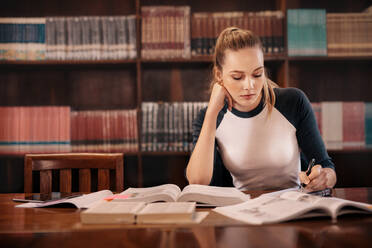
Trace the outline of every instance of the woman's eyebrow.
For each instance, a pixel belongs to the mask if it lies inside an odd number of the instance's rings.
[[[253,71],[255,72],[256,71],[264,68],[264,66],[261,66],[257,68]]]
[[[233,70],[228,73],[244,73],[244,71],[237,70]],[[254,73],[256,71],[264,68],[264,66],[261,66],[253,70]]]
[[[244,71],[234,70],[232,71],[229,72],[231,73],[244,73]]]

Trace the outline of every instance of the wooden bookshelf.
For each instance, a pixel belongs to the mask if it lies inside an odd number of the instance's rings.
[[[363,0],[352,1],[342,0],[337,2],[317,0],[310,1],[300,0],[227,1],[217,0],[213,2],[194,0],[189,1],[185,0],[176,1],[168,0],[105,0],[57,1],[37,0],[33,1],[17,0],[8,3],[1,8],[0,17],[88,16],[137,15],[137,59],[120,60],[8,61],[0,61],[0,106],[69,105],[72,109],[80,110],[137,109],[138,131],[141,127],[141,103],[147,101],[179,102],[186,101],[207,101],[209,97],[207,93],[212,65],[212,56],[195,56],[190,59],[143,59],[139,58],[141,45],[141,7],[153,5],[191,5],[191,12],[212,12],[282,10],[285,14],[287,9],[296,8],[325,8],[327,12],[359,12],[368,7],[371,1]],[[372,68],[372,56],[360,57],[289,57],[285,54],[265,57],[265,65],[269,72],[270,78],[283,87],[298,87],[306,93],[311,101],[367,101],[372,102],[370,68]],[[168,182],[177,183],[182,187],[187,183],[184,177],[184,171],[190,152],[139,152],[127,154],[124,160],[125,166],[125,187],[149,186]],[[20,179],[23,169],[22,156],[0,155],[0,161],[3,161],[0,169],[7,178],[1,186],[0,192],[16,192],[24,187]],[[372,154],[371,149],[330,151],[331,156],[335,156],[336,165],[346,169],[355,164],[368,164],[366,157]],[[286,25],[284,25],[284,45],[287,46],[286,35]]]

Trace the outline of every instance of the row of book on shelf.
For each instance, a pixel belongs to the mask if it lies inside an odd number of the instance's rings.
[[[132,59],[137,57],[136,44],[136,18],[133,14],[128,16],[104,16],[55,17],[37,18],[0,18],[0,60],[6,60],[81,60]]]
[[[327,148],[332,150],[347,149],[359,149],[372,146],[372,103],[358,102],[340,102],[324,102],[312,103],[313,108],[320,132]]]
[[[193,149],[192,125],[199,111],[207,106],[207,102],[143,102],[141,108],[141,123],[140,130],[138,130],[136,109],[120,110],[104,110],[76,111],[67,106],[20,107],[0,107],[0,154],[18,154],[44,152],[135,152],[139,149],[146,152],[171,151],[189,152]],[[331,150],[340,149],[362,149],[366,147],[372,147],[372,103],[358,102],[313,102],[312,104],[319,129],[327,148]],[[141,143],[139,146],[139,138],[141,134]]]
[[[86,16],[64,17],[28,18],[0,18],[0,60],[77,60],[132,59],[137,57],[136,38],[136,15],[126,16]],[[191,6],[143,6],[141,10],[141,58],[149,59],[189,58],[193,56],[213,54],[216,38],[223,29],[230,26],[234,26],[254,31],[262,40],[264,51],[267,55],[285,54],[283,23],[285,19],[283,11],[237,12],[195,12],[191,14]],[[326,13],[326,9],[287,9],[287,47],[289,56],[372,56],[372,36],[368,34],[371,29],[372,17],[371,7],[364,12],[356,13]]]
[[[132,109],[128,110],[119,110],[71,111],[71,108],[67,106],[45,106],[41,107],[0,107],[0,153],[5,154],[13,154],[36,153],[43,152],[47,153],[60,152],[129,152],[138,151],[137,111]]]
[[[287,24],[288,56],[372,56],[372,37],[369,33],[372,27],[372,14],[371,7],[364,12],[358,13],[326,13],[326,9],[291,9],[287,10]]]
[[[207,106],[207,102],[174,102],[170,103],[166,102],[161,103],[155,102],[144,102],[141,107],[142,109],[141,151],[191,151],[193,146],[192,139],[192,124],[198,113],[201,109]]]
[[[274,11],[246,12],[238,11],[236,12],[197,12],[192,14],[191,21],[192,32],[191,35],[191,48],[192,55],[209,55],[213,54],[216,40],[220,32],[226,28],[232,26],[250,30],[260,37],[265,54],[269,55],[280,54],[284,53],[283,21],[284,16],[282,11]]]

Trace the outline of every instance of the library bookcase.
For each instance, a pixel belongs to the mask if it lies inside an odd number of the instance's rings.
[[[323,8],[329,13],[336,12],[359,12],[369,7],[370,0],[347,0],[335,1],[275,0],[250,1],[232,0],[228,1],[220,0],[211,1],[187,0],[174,1],[170,0],[104,0],[67,0],[63,1],[51,0],[6,0],[0,10],[0,17],[90,16],[136,15],[137,58],[128,60],[78,61],[74,60],[54,61],[0,61],[0,106],[28,106],[67,105],[76,110],[138,109],[138,130],[141,130],[141,103],[147,101],[177,102],[190,101],[209,101],[207,92],[212,65],[210,56],[201,56],[188,59],[147,60],[141,58],[141,7],[156,5],[189,5],[192,12],[256,11],[273,10],[281,10],[285,14],[287,9],[298,8]],[[297,87],[303,90],[312,102],[327,101],[357,101],[372,102],[372,79],[371,75],[372,57],[289,57],[285,54],[276,57],[265,56],[265,65],[272,80],[276,82],[282,87]],[[150,186],[165,183],[175,183],[182,187],[187,184],[184,173],[190,152],[143,152],[139,151],[124,155],[124,187]],[[372,149],[328,151],[337,166],[338,180],[337,186],[367,186],[370,181],[368,177],[372,171],[369,160],[372,155]],[[0,155],[0,192],[23,192],[23,156]],[[284,42],[286,48],[286,25],[284,24]]]

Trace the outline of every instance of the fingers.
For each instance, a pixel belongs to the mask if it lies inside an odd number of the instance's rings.
[[[306,185],[310,183],[310,180],[304,171],[301,171],[299,174],[299,178],[301,183],[306,184]]]
[[[318,177],[322,170],[322,169],[321,165],[317,164],[319,165],[316,165],[313,167],[309,176],[310,181],[311,180],[317,177]]]
[[[328,179],[326,170],[325,170],[320,166],[322,165],[315,165],[312,169],[310,174],[308,177],[304,171],[299,173],[299,178],[301,183],[306,184],[305,190],[310,191],[314,191],[326,189],[328,184],[327,183]]]
[[[310,182],[307,184],[306,189],[310,191],[322,190],[326,188],[327,188],[327,174],[325,170],[319,165],[317,165],[313,167],[311,173],[308,178],[309,178]]]
[[[322,190],[326,188],[327,188],[327,182],[326,173],[322,172],[323,173],[320,173],[318,177],[311,180],[309,184],[306,187],[307,190],[312,191]]]
[[[227,101],[228,107],[230,111],[231,111],[233,104],[233,100],[231,96],[225,87],[222,81],[219,81],[215,83],[213,87],[211,96],[210,101],[211,105],[214,105],[221,109],[225,103],[225,101]]]

